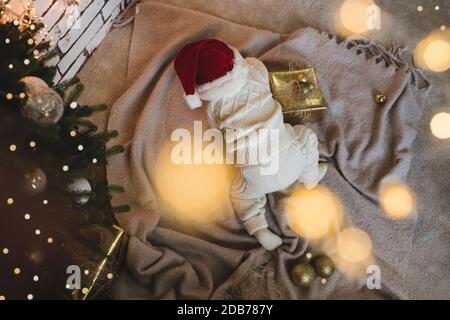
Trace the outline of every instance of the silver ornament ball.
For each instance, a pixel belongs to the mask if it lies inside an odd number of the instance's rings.
[[[48,125],[57,123],[62,116],[64,111],[64,103],[62,99],[56,91],[50,88],[41,87],[37,87],[33,89],[28,91],[28,99],[26,103],[22,109],[22,115],[26,118],[31,120],[38,124],[43,125]]]
[[[73,199],[78,205],[82,205],[86,204],[89,200],[90,196],[91,191],[92,193],[92,188],[88,180],[84,178],[75,178],[67,187],[69,193],[73,195]]]

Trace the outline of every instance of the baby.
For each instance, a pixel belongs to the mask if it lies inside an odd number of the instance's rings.
[[[174,64],[175,70],[185,91],[185,100],[191,109],[201,107],[204,100],[209,126],[224,131],[227,152],[240,152],[245,155],[244,160],[236,164],[237,173],[232,183],[230,194],[233,206],[248,233],[256,238],[265,249],[274,250],[282,244],[281,238],[269,230],[265,215],[266,194],[285,189],[297,181],[304,184],[306,188],[314,188],[326,173],[327,164],[319,164],[318,142],[316,134],[310,129],[302,125],[292,126],[283,122],[282,106],[272,98],[267,69],[261,61],[255,58],[243,58],[237,50],[218,40],[212,39],[205,39],[185,46],[177,55]],[[270,152],[254,152],[261,149],[270,150]],[[278,170],[263,170],[270,167]],[[278,138],[275,142],[272,137]]]

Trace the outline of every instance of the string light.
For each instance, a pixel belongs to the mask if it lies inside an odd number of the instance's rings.
[[[24,219],[27,220],[29,220],[31,218],[30,213],[29,215],[28,213],[24,215]]]
[[[22,100],[23,99],[26,97],[26,94],[22,92],[19,94],[19,96]]]
[[[35,232],[36,235],[40,235],[41,233],[40,229],[36,229]]]
[[[14,273],[15,275],[19,275],[21,273],[21,269],[19,267],[15,267],[17,268],[14,268]]]
[[[87,275],[89,274],[89,270],[85,269],[87,270],[84,270],[84,274]]]
[[[39,282],[39,276],[38,275],[34,275],[33,277],[33,281],[37,282],[38,280]]]
[[[437,5],[433,8],[437,11],[441,10],[440,9],[440,6],[438,5]]]
[[[17,149],[16,145],[15,144],[11,144],[9,148],[11,152],[15,152]]]
[[[31,148],[35,148],[36,146],[36,142],[34,141],[30,141],[29,145]]]
[[[75,101],[70,103],[70,108],[72,109],[76,109],[78,105],[79,104]]]
[[[7,248],[3,248],[2,252],[3,252],[4,255],[7,255],[9,253],[9,249]]]
[[[13,64],[9,64],[8,67],[9,69],[13,69],[14,65],[13,67]]]
[[[7,204],[10,205],[12,205],[14,203],[14,199],[12,198],[8,198],[7,200]]]
[[[77,151],[83,151],[84,148],[83,145],[78,145],[77,149],[79,150]]]
[[[66,172],[69,170],[69,166],[68,165],[64,165],[62,168],[63,171]]]
[[[93,158],[92,161],[93,164],[95,164],[99,161],[95,158]]]
[[[441,25],[440,29],[441,31],[445,31],[446,30],[446,26],[445,25]]]
[[[6,38],[5,41],[6,44],[9,44],[10,43],[10,39],[8,38]]]
[[[424,11],[422,10],[424,9],[422,5],[418,5],[417,7],[417,11],[420,12]]]
[[[28,294],[27,297],[28,300],[32,300],[34,298],[32,294]]]
[[[107,279],[111,280],[112,278],[113,280],[114,275],[112,273],[108,273],[107,275]]]
[[[6,95],[6,99],[9,100],[13,99],[13,94],[11,93],[7,93]]]
[[[82,290],[82,292],[84,295],[88,294],[89,290],[88,288],[84,287]]]
[[[51,244],[52,244],[54,240],[53,239],[52,237],[49,237],[47,240],[48,243]]]
[[[48,204],[48,200],[43,200],[43,204],[46,205]]]
[[[29,65],[30,64],[30,60],[29,59],[25,59],[24,62],[25,65]]]

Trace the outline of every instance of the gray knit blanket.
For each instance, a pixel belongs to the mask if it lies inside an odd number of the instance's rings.
[[[425,78],[405,59],[403,49],[396,47],[389,50],[366,40],[339,40],[334,36],[309,28],[301,29],[289,35],[282,35],[241,25],[198,12],[149,1],[137,6],[126,80],[128,84],[127,92],[114,104],[107,129],[120,131],[120,137],[113,142],[126,145],[126,152],[111,159],[107,167],[109,183],[123,185],[127,191],[113,200],[131,205],[131,211],[117,216],[119,222],[130,234],[126,266],[118,282],[116,297],[126,299],[180,299],[257,298],[264,299],[343,298],[408,298],[410,294],[406,278],[416,217],[397,222],[386,217],[378,205],[378,186],[384,177],[393,175],[408,181],[407,176],[411,161],[410,147],[416,136],[416,124],[421,116],[429,85]],[[381,290],[369,290],[363,283],[349,280],[338,270],[325,286],[318,281],[308,290],[299,289],[290,279],[290,270],[305,252],[308,244],[288,228],[281,204],[287,193],[269,195],[268,218],[271,228],[283,237],[284,245],[274,252],[265,252],[252,236],[248,235],[233,211],[229,198],[210,210],[218,218],[215,224],[201,223],[187,225],[174,218],[156,189],[156,165],[158,158],[174,130],[180,128],[192,129],[194,120],[206,120],[203,109],[189,110],[183,100],[183,90],[177,79],[172,65],[175,55],[185,44],[203,38],[217,38],[237,48],[245,56],[259,57],[270,69],[288,68],[292,62],[299,66],[315,68],[328,108],[326,116],[313,126],[321,142],[321,154],[332,164],[322,183],[342,200],[348,223],[367,232],[372,242],[375,262],[381,269]],[[387,95],[387,103],[379,106],[374,100],[374,93],[379,91]]]

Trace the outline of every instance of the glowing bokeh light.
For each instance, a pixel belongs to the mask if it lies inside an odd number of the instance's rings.
[[[340,257],[347,262],[352,263],[359,263],[364,261],[370,256],[372,248],[372,244],[370,239],[367,233],[357,228],[346,228],[339,233],[337,240],[337,251]]]
[[[328,234],[332,231],[338,231],[344,220],[343,208],[340,202],[335,195],[326,188],[320,185],[315,188],[310,190],[303,187],[294,190],[287,200],[286,205],[286,212],[288,224],[293,231],[304,238],[311,239],[318,239]]]
[[[342,234],[340,233],[321,238],[320,241],[314,241],[313,245],[315,249],[329,256],[334,262],[337,269],[348,279],[354,281],[359,281],[365,279],[367,276],[367,267],[373,264],[376,264],[375,259],[371,251],[372,246],[370,240],[367,242],[367,237],[362,236],[363,239],[362,244],[353,244],[358,242],[358,235],[353,236],[353,232],[349,232],[348,229],[342,229],[344,230]],[[359,251],[353,252],[355,247],[361,247],[365,249],[355,249]]]
[[[190,222],[207,222],[215,219],[214,215],[229,197],[229,184],[231,173],[229,166],[216,164],[175,164],[171,159],[171,147],[166,147],[161,152],[158,159],[155,170],[156,174],[155,178],[157,191],[163,204],[169,209],[168,213],[179,221]]]
[[[400,182],[396,182],[394,183],[388,184],[381,189],[380,195],[380,199],[381,205],[385,213],[391,218],[395,220],[399,220],[407,218],[413,213],[416,204],[415,197],[412,191],[404,184]]]
[[[434,72],[444,72],[450,68],[450,38],[448,32],[442,32],[442,27],[440,29],[432,33],[419,42],[416,47],[414,57],[418,65],[423,68],[430,70]]]
[[[374,2],[371,0],[347,0],[342,3],[339,12],[338,21],[339,29],[345,29],[341,32],[348,34],[358,34],[366,32],[369,28],[368,24],[371,6],[374,6]]]
[[[435,115],[430,122],[430,127],[432,134],[436,137],[440,139],[446,139],[450,138],[450,114],[445,112],[443,112]]]
[[[447,41],[439,40],[434,40],[425,47],[424,54],[424,59],[428,67],[432,70],[438,72],[446,71],[450,66],[450,45]]]

